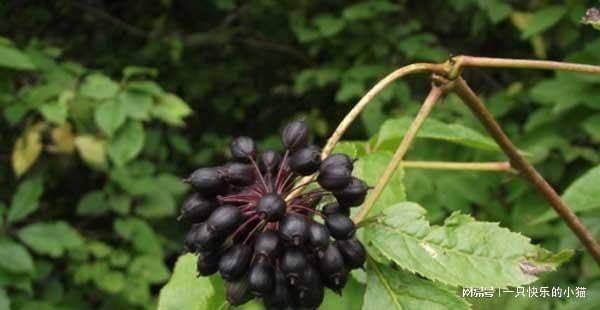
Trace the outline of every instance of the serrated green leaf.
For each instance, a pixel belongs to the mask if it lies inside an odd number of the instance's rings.
[[[86,77],[81,86],[80,91],[81,95],[89,98],[96,99],[108,99],[114,97],[117,93],[119,89],[119,85],[108,77],[102,74],[95,73]]]
[[[32,179],[28,179],[20,183],[13,197],[7,216],[8,223],[16,222],[26,217],[37,209],[39,205],[39,200],[43,193],[43,182],[41,178],[36,178]]]
[[[126,118],[126,114],[123,107],[124,107],[119,101],[115,100],[110,100],[106,102],[101,104],[96,108],[94,116],[97,126],[109,137],[113,135],[125,122]]]
[[[366,227],[365,236],[368,245],[406,270],[417,273],[432,280],[455,286],[492,287],[500,288],[527,284],[536,280],[539,273],[555,270],[558,264],[548,259],[548,252],[530,243],[530,239],[522,235],[501,227],[496,223],[475,221],[471,216],[455,213],[447,218],[443,226],[431,226],[425,218],[426,210],[414,203],[406,202],[384,210],[379,219]]]
[[[120,129],[109,143],[108,148],[108,154],[112,161],[118,166],[122,166],[137,156],[141,151],[144,144],[144,139],[145,135],[143,125],[138,121],[134,121],[130,120]]]
[[[26,248],[19,244],[11,240],[7,239],[0,239],[0,268],[12,273],[26,274],[33,275],[35,270],[32,258]]]
[[[353,174],[364,181],[370,186],[375,186],[390,162],[393,155],[389,152],[375,152],[360,158],[354,165]],[[403,178],[404,173],[402,168],[398,168],[392,175],[388,183],[375,204],[369,211],[369,215],[378,214],[386,208],[406,200],[406,196],[404,191]]]
[[[498,145],[490,138],[486,137],[474,130],[459,124],[446,124],[430,117],[425,121],[417,134],[417,138],[423,138],[441,140],[483,150],[500,151]],[[407,117],[392,119],[388,120],[382,125],[378,135],[373,138],[373,150],[383,149],[395,150],[400,141],[410,126],[412,119]]]
[[[168,93],[161,96],[156,104],[151,108],[150,113],[152,116],[163,121],[164,122],[176,126],[184,126],[183,118],[184,118],[192,113],[192,111],[186,103],[177,96],[173,94]]]
[[[373,309],[401,309],[405,310],[416,309],[470,309],[469,305],[466,301],[459,297],[450,289],[442,286],[431,281],[420,278],[403,270],[395,270],[371,260],[367,265],[367,288],[362,309],[366,310]]]
[[[532,17],[528,21],[526,26],[521,35],[521,39],[528,39],[532,36],[540,33],[546,30],[551,27],[555,24],[565,15],[566,11],[566,7],[561,5],[555,5],[546,7],[534,13]]]
[[[202,310],[207,309],[206,304],[215,291],[208,277],[197,277],[195,272],[196,268],[196,256],[192,254],[187,254],[180,257],[177,262],[172,276],[168,283],[162,288],[159,297],[158,306],[158,310]]]
[[[17,234],[20,240],[36,252],[36,253],[53,257],[59,257],[63,255],[66,250],[77,247],[83,244],[83,240],[79,233],[67,223],[61,221],[59,222],[35,223],[27,226],[19,230]]]
[[[0,45],[0,67],[3,67],[20,70],[35,70],[36,66],[32,62],[28,56],[16,48],[8,45]]]
[[[600,208],[600,200],[598,199],[600,191],[600,166],[596,166],[588,171],[583,175],[572,183],[565,191],[561,197],[565,204],[571,208],[575,212],[585,212]],[[548,221],[557,218],[558,216],[554,210],[551,209],[546,212],[534,220],[533,223],[539,223]]]

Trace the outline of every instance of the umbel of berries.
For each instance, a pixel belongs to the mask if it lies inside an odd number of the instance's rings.
[[[352,176],[353,160],[344,154],[334,154],[322,160],[319,148],[308,141],[308,128],[304,121],[298,120],[288,124],[282,132],[282,142],[286,149],[283,155],[273,150],[258,151],[252,138],[243,136],[234,139],[230,146],[233,161],[217,167],[198,168],[186,180],[195,190],[183,204],[179,219],[192,225],[185,238],[185,248],[198,255],[197,270],[199,276],[207,276],[218,272],[226,282],[227,301],[233,305],[240,305],[254,298],[261,298],[267,309],[317,308],[323,300],[325,287],[341,294],[352,269],[363,267],[366,257],[364,246],[354,237],[356,226],[350,218],[350,208],[363,204],[368,188],[364,181]],[[317,179],[309,184],[299,184],[300,177],[315,174]]]

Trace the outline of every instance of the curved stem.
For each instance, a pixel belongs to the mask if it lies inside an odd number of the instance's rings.
[[[418,113],[408,129],[393,157],[389,163],[374,189],[368,196],[365,203],[355,218],[355,223],[358,223],[363,220],[380,196],[392,175],[400,164],[404,156],[408,150],[419,129],[432,110],[435,104],[445,92],[445,88],[444,88],[433,85],[428,95]]]
[[[392,72],[376,83],[355,105],[344,117],[328,140],[322,151],[321,156],[323,160],[330,154],[345,132],[364,109],[383,89],[396,80],[411,74],[426,72],[445,74],[451,70],[451,62],[447,62],[442,64],[424,63],[417,63],[404,66]],[[303,188],[300,188],[287,195],[291,199],[295,198]],[[313,179],[314,175],[303,177],[299,183],[306,183]]]
[[[512,164],[543,196],[550,204],[558,214],[581,241],[599,265],[600,263],[600,245],[598,245],[591,234],[580,221],[572,210],[564,203],[556,192],[533,166],[519,153],[517,149],[503,131],[483,102],[472,90],[462,78],[458,76],[455,86],[454,91],[478,118],[505,153],[509,157]]]
[[[523,59],[508,59],[498,58],[478,57],[462,55],[453,58],[455,65],[450,75],[452,79],[459,76],[461,67],[484,67],[507,68],[535,69],[550,70],[557,70],[577,72],[583,73],[600,74],[600,66],[583,64],[554,61],[535,60]]]

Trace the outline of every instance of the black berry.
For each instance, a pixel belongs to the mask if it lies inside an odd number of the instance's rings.
[[[344,166],[331,165],[324,168],[320,168],[317,180],[321,187],[328,190],[338,190],[342,189],[348,185],[352,179],[352,175],[351,170]]]
[[[188,250],[192,252],[203,251],[209,251],[216,250],[220,246],[223,241],[223,237],[216,232],[208,228],[208,226],[206,223],[194,224],[188,233],[185,238],[185,245]]]
[[[198,223],[203,221],[207,219],[210,214],[216,209],[217,205],[215,202],[204,198],[198,193],[194,193],[185,200],[181,209],[181,213],[177,220],[185,220],[194,223]]]
[[[294,152],[303,147],[307,145],[308,139],[308,128],[305,122],[301,120],[297,120],[289,123],[284,129],[282,135],[282,141],[284,146],[292,152]]]
[[[226,298],[229,304],[236,306],[242,305],[251,300],[253,297],[249,290],[249,282],[247,278],[243,278],[235,282],[229,283],[227,287]]]
[[[279,194],[275,193],[268,193],[263,196],[258,202],[256,207],[256,211],[260,217],[268,221],[272,222],[281,220],[284,216],[286,211],[287,206],[283,198]]]
[[[352,171],[354,167],[353,165],[353,161],[350,157],[345,154],[341,153],[337,153],[329,156],[325,159],[323,161],[321,164],[321,169],[326,169],[332,166],[341,166],[346,168],[351,171]]]
[[[287,309],[291,305],[292,301],[292,296],[288,281],[284,274],[280,271],[275,271],[275,280],[274,289],[272,293],[264,297],[268,309],[278,310],[283,309]]]
[[[206,195],[213,195],[222,192],[226,188],[226,184],[218,168],[212,167],[206,168],[201,168],[194,171],[185,181],[190,184],[199,192]]]
[[[306,219],[302,216],[297,214],[290,214],[285,217],[280,223],[279,231],[281,236],[283,240],[290,244],[297,246],[301,245],[305,241],[307,234],[308,227]]]
[[[352,238],[354,239],[342,240],[337,241],[337,245],[339,250],[344,258],[345,265],[350,269],[354,269],[362,267],[366,261],[367,256],[365,248],[359,240]]]
[[[238,186],[244,186],[251,185],[255,180],[255,170],[251,165],[247,164],[232,162],[227,164],[222,167],[222,175],[225,181],[230,184]]]
[[[267,150],[262,153],[260,157],[259,164],[261,171],[266,172],[272,173],[276,171],[277,167],[278,168],[281,161],[281,157],[280,154],[275,151],[271,150]]]
[[[319,223],[313,222],[308,226],[308,240],[312,248],[313,248],[319,251],[325,249],[329,246],[330,240],[330,236],[329,232],[325,226]]]
[[[275,232],[271,230],[268,230],[257,235],[254,245],[254,252],[256,257],[261,258],[259,257],[265,258],[272,261],[279,256],[282,248],[279,235]]]
[[[231,153],[233,158],[239,161],[245,162],[249,162],[251,158],[256,155],[256,146],[254,140],[249,137],[241,136],[234,139],[231,143],[230,147]]]
[[[347,216],[342,214],[336,213],[330,215],[326,218],[325,223],[330,233],[335,239],[340,240],[345,240],[350,238],[354,235],[355,231],[355,226],[351,219]]]
[[[368,188],[365,182],[357,178],[353,177],[347,186],[339,191],[335,191],[334,194],[339,204],[346,206],[359,206],[364,202]]]
[[[250,291],[255,295],[260,296],[264,296],[273,292],[275,279],[274,278],[274,271],[273,267],[270,263],[263,261],[259,261],[252,265],[249,271],[248,275],[248,279],[250,287]]]
[[[304,176],[309,175],[317,171],[321,162],[320,151],[317,147],[311,146],[307,146],[297,151],[290,157],[289,164],[291,170],[300,175]]]
[[[282,256],[280,262],[280,268],[284,273],[289,280],[292,285],[296,284],[305,270],[309,265],[306,257],[304,253],[297,247],[287,249],[285,253]]]
[[[219,262],[219,271],[223,279],[227,281],[232,281],[237,280],[243,276],[248,269],[251,260],[252,252],[251,248],[244,244],[234,244],[224,253]]]
[[[322,211],[321,211],[324,216],[328,216],[335,213],[339,213],[349,217],[350,214],[350,209],[347,207],[341,206],[337,203],[329,203],[322,207]]]
[[[199,276],[208,276],[213,274],[217,272],[218,270],[220,255],[218,252],[210,253],[211,252],[199,255],[197,262],[197,271]]]
[[[227,233],[237,226],[241,220],[241,214],[240,209],[234,206],[230,205],[223,205],[215,210],[210,216],[207,221],[208,228],[216,232],[223,233]]]

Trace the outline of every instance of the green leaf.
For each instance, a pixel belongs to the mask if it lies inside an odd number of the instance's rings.
[[[38,208],[40,199],[43,192],[43,182],[41,178],[35,178],[26,180],[20,183],[12,199],[11,205],[7,215],[7,221],[10,223],[23,219],[33,212]]]
[[[400,10],[401,6],[397,4],[386,1],[380,1],[370,1],[357,3],[350,6],[344,9],[342,13],[343,17],[349,20],[355,20],[366,19],[374,17],[381,14],[396,12]]]
[[[109,100],[108,102],[100,104],[95,111],[95,121],[98,126],[106,135],[111,136],[125,123],[126,118],[126,114],[123,108],[124,107],[119,101],[113,100]]]
[[[128,79],[132,77],[137,76],[147,75],[152,77],[156,77],[159,71],[155,68],[146,67],[134,66],[128,66],[123,69],[123,75],[125,79]]]
[[[25,273],[33,276],[35,270],[32,258],[26,248],[19,244],[15,242],[8,239],[0,239],[0,269],[3,269],[12,273]]]
[[[84,96],[94,99],[107,99],[111,98],[115,96],[119,90],[119,85],[108,77],[102,74],[95,73],[86,77],[82,84],[80,89],[80,93]]]
[[[79,233],[67,223],[60,221],[61,222],[39,223],[35,223],[27,226],[19,230],[17,234],[21,241],[33,249],[36,253],[53,257],[59,257],[63,255],[66,250],[80,246],[83,244],[83,240]]]
[[[78,152],[83,160],[90,166],[94,168],[105,168],[107,164],[106,155],[106,141],[102,140],[90,135],[83,135],[75,137],[75,145]]]
[[[104,192],[100,190],[96,190],[87,193],[81,198],[78,204],[77,209],[77,213],[81,215],[98,215],[102,214],[106,212],[108,208],[106,200],[106,196]]]
[[[148,94],[149,93],[131,91],[127,90],[122,92],[118,95],[118,101],[122,111],[128,116],[135,119],[145,120],[149,119],[150,115],[149,112],[152,106],[153,102],[152,95]]]
[[[566,12],[566,8],[564,6],[557,5],[546,7],[534,13],[534,14],[528,21],[526,26],[521,35],[521,39],[528,39],[532,36],[540,33],[546,30],[554,25],[564,16]]]
[[[0,309],[5,310],[10,310],[11,308],[11,301],[9,297],[6,292],[6,290],[2,287],[0,287]]]
[[[155,181],[157,183],[157,187],[173,195],[181,195],[185,193],[189,188],[187,184],[183,182],[181,178],[171,174],[164,173],[156,176]]]
[[[568,256],[569,252],[554,255],[530,243],[530,239],[520,234],[511,232],[495,223],[475,221],[471,216],[454,213],[447,218],[443,226],[431,226],[425,217],[426,210],[415,203],[405,202],[384,210],[379,219],[366,227],[365,237],[369,246],[408,271],[417,273],[432,280],[455,286],[495,287],[500,288],[531,283],[537,279],[536,274],[554,270],[563,259],[558,259],[557,256]]]
[[[139,121],[132,121],[130,120],[120,129],[110,142],[108,146],[108,154],[112,161],[118,166],[122,166],[137,156],[141,151],[144,144],[144,129],[142,125]]]
[[[360,158],[355,164],[353,174],[364,181],[370,186],[375,186],[385,170],[393,155],[388,152],[375,152]],[[406,200],[406,196],[404,190],[403,179],[404,171],[399,167],[392,175],[387,185],[384,189],[381,195],[373,207],[369,210],[369,214],[378,214],[386,208]]]
[[[157,257],[153,255],[145,255],[143,256],[139,256],[133,259],[133,261],[129,264],[128,269],[128,274],[133,277],[140,278],[149,283],[154,284],[158,284],[168,280],[170,275],[169,271],[163,262],[161,257]]]
[[[156,96],[162,95],[163,91],[161,87],[156,83],[152,81],[133,81],[128,83],[127,88],[129,90],[143,93],[150,94]]]
[[[40,113],[44,116],[45,119],[55,124],[60,125],[64,124],[68,115],[68,108],[66,102],[62,101],[57,101],[55,102],[47,103],[40,106],[39,109]]]
[[[500,0],[478,0],[477,2],[479,7],[485,10],[491,20],[495,24],[503,20],[509,16],[512,10],[510,5]]]
[[[469,305],[466,301],[459,297],[450,289],[442,286],[431,281],[420,278],[403,270],[396,270],[370,260],[367,265],[367,288],[362,309],[366,310],[373,309],[470,309]]]
[[[325,14],[316,17],[314,21],[315,24],[319,30],[323,37],[330,37],[335,35],[339,33],[344,29],[345,25],[345,19],[337,18],[329,14]]]
[[[20,70],[35,70],[36,66],[32,63],[28,56],[16,48],[8,45],[0,45],[0,67],[3,67]]]
[[[417,138],[423,138],[441,140],[466,146],[478,149],[494,151],[500,151],[500,149],[493,140],[481,134],[474,130],[459,124],[446,124],[430,117],[425,121],[417,134]],[[395,150],[400,141],[410,126],[412,119],[407,117],[387,120],[381,127],[379,134],[372,139],[374,143],[373,150],[382,149],[386,149]]]
[[[588,171],[572,183],[565,191],[561,197],[565,204],[571,208],[576,213],[589,211],[600,208],[600,200],[598,199],[600,191],[600,166],[596,166]],[[539,223],[548,221],[557,218],[558,216],[554,210],[551,209],[546,212],[534,220],[533,223]]]
[[[161,120],[166,123],[176,126],[184,126],[183,118],[184,118],[192,113],[192,111],[186,103],[177,96],[173,94],[168,93],[161,96],[156,104],[152,108],[150,111],[151,115],[156,118]]]
[[[150,225],[146,222],[138,218],[130,217],[132,218],[118,219],[114,221],[114,229],[117,234],[125,240],[132,242],[136,252],[153,254],[162,257],[162,248],[157,236]]]
[[[172,276],[168,283],[161,289],[158,304],[158,310],[202,310],[206,309],[205,305],[215,292],[215,291],[208,277],[196,277],[196,263],[197,259],[195,255],[191,254],[187,254],[180,257],[177,262]]]
[[[172,195],[168,192],[163,191],[160,187],[153,186],[154,190],[146,194],[144,201],[137,206],[135,210],[136,214],[146,218],[159,218],[174,215],[176,208],[176,203]]]

